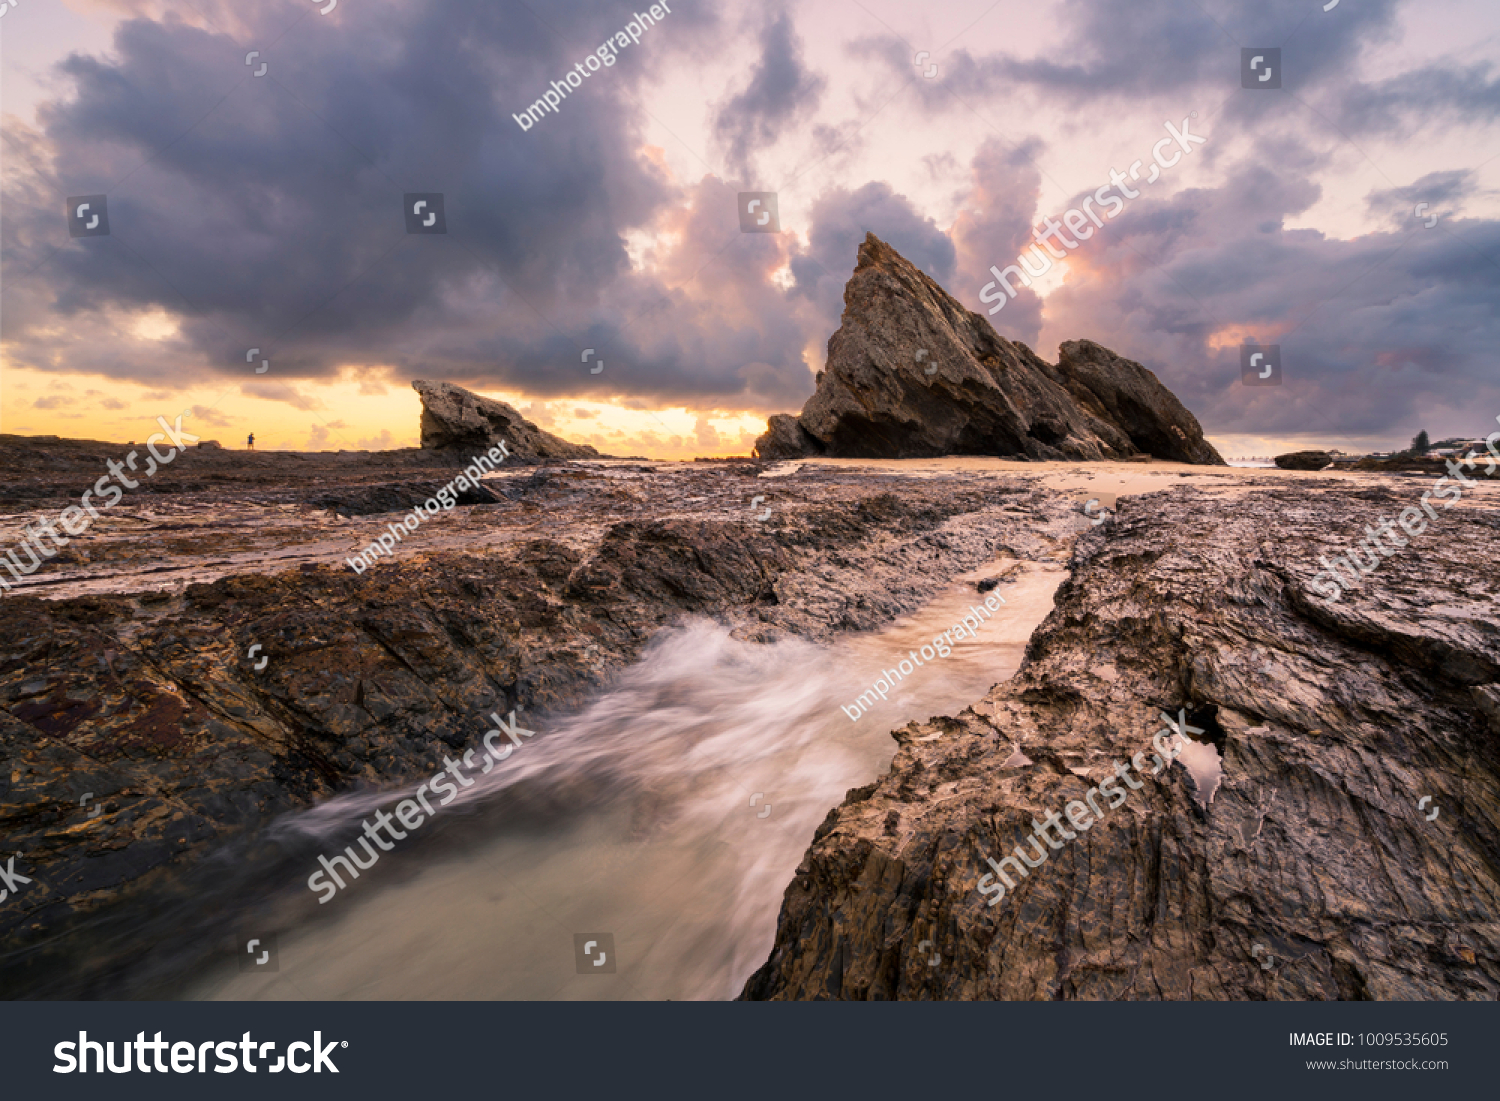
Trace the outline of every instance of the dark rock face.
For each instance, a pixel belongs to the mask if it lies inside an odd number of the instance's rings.
[[[1149,370],[1088,340],[1063,342],[1057,369],[1067,390],[1083,410],[1123,430],[1135,451],[1159,459],[1206,465],[1228,465],[1204,438],[1197,420]]]
[[[1397,456],[1383,459],[1369,458],[1360,459],[1349,468],[1355,472],[1422,473],[1440,475],[1447,473],[1446,465],[1442,460],[1413,456]]]
[[[1457,507],[1332,604],[1309,587],[1320,554],[1337,555],[1411,500],[1403,495],[1256,491],[1232,502],[1181,489],[1122,501],[1118,520],[1081,535],[1054,610],[1031,640],[1022,671],[969,710],[893,732],[899,747],[888,776],[854,792],[823,823],[784,898],[774,950],[743,991],[749,999],[1494,999],[1500,991],[1500,625],[1500,581],[1484,553],[1500,531],[1493,508]],[[1153,736],[1180,713],[1222,757],[1222,778],[1209,801],[1184,768],[1185,754],[1153,776]],[[1072,836],[1027,843],[1034,827],[1139,755],[1121,803]],[[1017,846],[1036,861],[991,908],[977,886]]]
[[[768,420],[767,432],[757,439],[754,454],[763,459],[782,459],[814,456],[822,454],[824,449],[821,443],[803,428],[797,418],[789,414],[774,414]]]
[[[800,417],[774,416],[755,449],[761,459],[788,459],[820,454],[843,457],[899,458],[975,454],[1061,460],[1123,459],[1139,452],[1170,461],[1224,465],[1194,418],[1149,370],[1086,340],[1065,343],[1057,366],[1046,363],[1026,346],[998,336],[985,319],[965,309],[931,279],[871,233],[860,248],[858,265],[845,290],[845,310],[840,328],[829,340],[827,364]]]
[[[519,458],[556,460],[601,458],[600,452],[589,446],[570,443],[537,427],[506,403],[482,397],[450,383],[418,380],[411,384],[422,399],[421,430],[421,448],[437,450],[459,449],[477,454],[504,440],[510,452]]]
[[[1307,471],[1315,471],[1325,469],[1332,461],[1331,454],[1321,451],[1301,451],[1278,456],[1274,460],[1276,466],[1281,469]]]
[[[327,509],[342,517],[363,516],[408,511],[435,497],[446,483],[435,482],[404,482],[361,487],[325,493],[308,498],[308,505]],[[502,499],[484,485],[477,485],[462,489],[451,490],[458,506],[467,506],[497,503]]]

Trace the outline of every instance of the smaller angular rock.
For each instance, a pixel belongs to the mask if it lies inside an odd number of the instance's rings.
[[[1281,469],[1307,471],[1322,470],[1332,462],[1332,457],[1329,453],[1321,451],[1303,451],[1277,456],[1274,460],[1276,466]]]
[[[450,383],[418,380],[411,384],[422,399],[421,430],[421,448],[428,450],[462,450],[468,452],[484,451],[504,439],[511,454],[522,459],[595,459],[603,457],[591,446],[570,443],[539,428],[506,403],[482,397]]]

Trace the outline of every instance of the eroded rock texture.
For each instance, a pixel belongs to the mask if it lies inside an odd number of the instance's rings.
[[[521,459],[551,459],[558,460],[600,458],[600,453],[590,446],[570,443],[537,427],[507,403],[482,397],[451,383],[416,380],[412,385],[422,399],[421,448],[437,450],[455,449],[479,453],[504,440],[510,452]]]
[[[845,288],[845,308],[840,329],[830,338],[826,366],[800,416],[776,415],[755,447],[761,459],[787,459],[822,454],[843,457],[901,458],[959,454],[1086,460],[1124,459],[1141,452],[1163,460],[1224,465],[1194,417],[1147,369],[1086,340],[1064,343],[1058,365],[1048,364],[1023,344],[1000,337],[984,318],[965,309],[925,274],[871,233],[860,248],[857,268]]]
[[[190,529],[154,495],[134,494],[110,510],[84,543],[93,550],[49,567],[50,591],[95,593],[59,600],[8,594],[0,610],[0,833],[29,883],[0,907],[0,988],[36,996],[118,996],[141,988],[107,986],[140,957],[173,950],[149,919],[157,899],[181,893],[178,876],[211,875],[224,845],[285,812],[360,786],[388,787],[434,771],[483,733],[489,712],[519,709],[526,722],[580,707],[639,655],[661,628],[689,614],[716,617],[750,639],[829,638],[840,631],[872,629],[920,606],[957,574],[997,557],[1055,559],[1065,554],[1073,518],[1062,500],[1034,486],[959,474],[936,480],[867,479],[855,472],[808,470],[767,483],[758,464],[684,464],[628,470],[553,466],[486,481],[493,499],[425,522],[396,556],[354,575],[343,560],[382,520],[332,516],[325,498],[372,503],[358,467],[344,481],[339,456],[262,455],[259,479],[280,470],[275,545],[297,544],[295,566],[254,554],[218,566],[215,581],[153,588],[185,564],[224,550],[227,527],[244,522],[238,467],[203,464],[181,475],[171,503],[208,523]],[[132,572],[113,557],[110,524],[154,533],[131,540],[164,573]],[[375,489],[406,499],[427,492],[432,472],[421,468],[395,484],[386,471]],[[39,471],[34,478],[50,509],[73,478]],[[771,494],[776,512],[762,523],[748,506],[754,493]]]
[[[829,814],[785,895],[774,952],[745,988],[745,998],[1156,999],[1494,999],[1500,989],[1500,588],[1493,562],[1500,522],[1494,509],[1454,508],[1334,604],[1308,588],[1320,554],[1339,555],[1371,525],[1412,501],[1378,487],[1358,493],[1259,490],[1231,503],[1192,490],[1123,499],[1118,519],[1081,537],[1054,611],[1033,638],[1021,673],[964,713],[894,732],[900,747],[890,773]],[[1180,759],[1058,850],[990,908],[976,886],[996,860],[1139,751],[1149,772],[1152,736],[1181,708],[1223,756],[1223,782],[1205,803]]]

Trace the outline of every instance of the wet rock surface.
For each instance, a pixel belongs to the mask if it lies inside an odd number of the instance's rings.
[[[138,487],[123,489],[120,503],[102,508],[85,533],[68,538],[33,572],[19,580],[7,571],[0,578],[18,591],[76,597],[139,588],[169,589],[241,572],[264,572],[319,563],[337,563],[366,547],[387,526],[381,508],[399,515],[425,500],[464,469],[471,452],[401,449],[388,451],[284,452],[192,448],[149,477],[137,475]],[[79,504],[81,494],[132,452],[145,453],[140,444],[0,436],[0,556],[15,549],[35,523]],[[461,504],[493,500],[496,481],[486,480],[483,487],[462,491]],[[507,477],[540,461],[512,457],[503,464]],[[369,517],[368,522],[347,523],[350,517]],[[20,551],[18,564],[28,564],[26,554]]]
[[[1027,480],[965,474],[921,480],[820,467],[762,479],[762,463],[560,466],[520,469],[482,482],[496,500],[427,519],[397,553],[356,576],[342,559],[391,516],[338,518],[330,503],[426,495],[433,476],[420,468],[406,481],[354,468],[341,477],[341,457],[255,456],[262,478],[247,487],[243,468],[174,467],[173,522],[163,523],[159,494],[131,494],[26,588],[0,602],[0,826],[30,883],[0,909],[0,986],[44,997],[141,994],[119,976],[139,960],[174,949],[144,917],[166,904],[206,907],[179,878],[210,876],[227,842],[248,837],[277,815],[353,789],[391,787],[439,768],[514,707],[529,721],[581,706],[635,659],[661,627],[691,615],[713,616],[758,641],[871,629],[918,607],[955,575],[997,557],[1063,560],[1075,520],[1062,500]],[[65,501],[71,475],[44,471],[51,460],[33,453],[31,478]],[[274,512],[277,526],[242,536],[233,529],[254,511]],[[245,541],[244,552],[226,556],[225,539]]]
[[[439,491],[448,483],[419,481],[377,485],[320,494],[309,499],[307,503],[315,508],[326,509],[342,518],[408,511],[438,497]],[[496,503],[501,499],[485,486],[479,485],[450,490],[458,506]]]
[[[1416,500],[1407,478],[1201,472],[1170,492],[1119,498],[1119,518],[1096,526],[1038,473],[929,466],[892,471],[821,463],[508,463],[480,486],[493,500],[434,516],[362,575],[344,563],[399,514],[361,511],[429,493],[468,458],[437,452],[262,454],[193,450],[120,501],[0,604],[0,826],[28,884],[0,905],[0,990],[49,997],[165,995],[131,970],[181,947],[162,927],[218,928],[213,884],[232,870],[272,889],[298,889],[314,854],[257,864],[265,823],[341,792],[391,789],[471,747],[493,710],[539,721],[595,699],[665,625],[704,614],[757,641],[872,630],[918,608],[957,575],[998,559],[1073,563],[1021,674],[960,715],[900,730],[892,772],[832,811],[786,895],[774,954],[745,990],[749,997],[1379,997],[1495,997],[1498,739],[1500,734],[1494,495],[1472,494],[1335,604],[1308,588],[1318,554],[1342,555],[1365,528]],[[1178,762],[987,908],[976,881],[1040,819],[1139,751],[1179,708],[1224,757],[1222,782],[1207,802]],[[124,445],[7,438],[0,532],[9,547],[27,522],[71,503]],[[1004,592],[1014,567],[981,575]]]
[[[797,418],[776,414],[755,449],[765,459],[789,459],[821,454],[840,457],[903,458],[956,454],[1090,460],[1124,459],[1138,453],[1178,462],[1224,465],[1194,417],[1149,370],[1087,340],[1064,343],[1057,366],[1047,363],[1023,344],[1000,337],[983,317],[971,312],[872,233],[860,247],[857,268],[845,288],[845,309],[840,328],[829,340],[827,361],[816,390]]]
[[[743,992],[750,999],[1489,999],[1500,995],[1500,687],[1500,580],[1492,566],[1500,524],[1494,495],[1450,511],[1333,603],[1308,586],[1321,554],[1337,555],[1416,497],[1404,484],[1352,493],[1304,480],[1297,489],[1255,490],[1229,504],[1193,489],[1122,499],[1118,519],[1081,535],[1055,609],[1033,637],[1020,673],[961,714],[893,732],[900,747],[888,775],[829,813],[784,899],[774,952]],[[1118,807],[1066,840],[1050,829],[1045,862],[1021,875],[993,908],[977,889],[992,859],[1034,850],[1027,835],[1140,753],[1146,774]],[[1200,758],[1211,744],[1223,760],[1219,785],[1201,794],[1181,757],[1153,777],[1153,736],[1167,728],[1162,717],[1186,714]]]

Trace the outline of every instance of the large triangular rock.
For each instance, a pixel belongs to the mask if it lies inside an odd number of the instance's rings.
[[[509,452],[520,458],[555,459],[595,459],[603,457],[591,446],[570,443],[537,427],[507,403],[482,397],[451,383],[418,380],[411,384],[422,399],[421,430],[421,448],[431,450],[459,450],[472,453],[483,452],[504,438]]]
[[[860,248],[857,267],[847,286],[841,327],[829,340],[827,361],[816,390],[798,417],[775,415],[756,445],[756,455],[769,460],[812,456],[896,458],[967,454],[1025,457],[1036,460],[1118,460],[1144,453],[1160,459],[1199,464],[1225,465],[1191,413],[1147,369],[1087,340],[1064,343],[1058,365],[1048,364],[1024,344],[1000,337],[984,318],[968,310],[887,244],[869,233]]]

